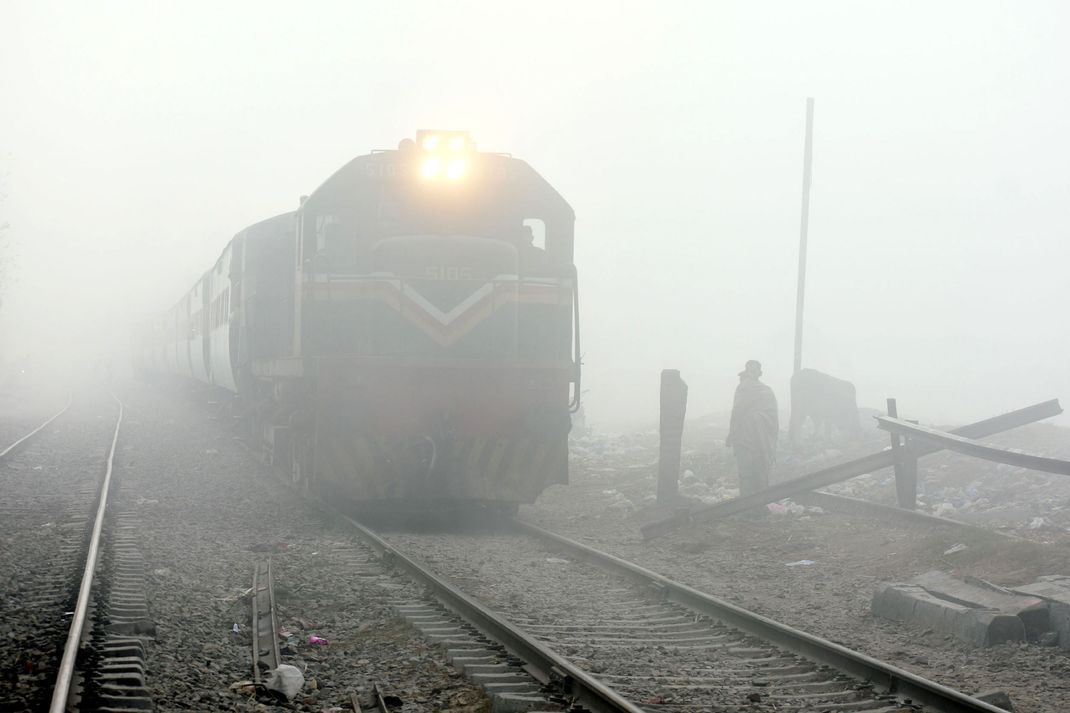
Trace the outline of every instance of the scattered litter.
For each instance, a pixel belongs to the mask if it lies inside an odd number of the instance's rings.
[[[570,564],[569,560],[561,558],[553,557],[548,557],[545,561],[549,563],[556,564]]]
[[[935,509],[933,514],[938,517],[945,517],[956,512],[955,506],[949,502],[941,502]]]
[[[135,505],[154,505],[159,503],[158,499],[152,499],[141,497],[135,501]]]
[[[822,514],[820,515],[827,514],[825,510],[819,506],[811,506],[806,508],[806,512],[814,514]]]
[[[277,633],[279,637],[284,639],[288,639],[293,636],[295,632],[288,628],[284,627],[280,627]]]
[[[302,673],[297,667],[287,664],[281,664],[275,669],[271,671],[264,685],[269,690],[276,691],[288,700],[292,700],[300,691],[304,685],[304,677]]]
[[[1038,529],[1046,527],[1050,525],[1049,521],[1044,517],[1034,517],[1028,525],[1028,529]]]
[[[817,563],[816,561],[805,559],[792,562],[784,564],[789,567],[801,566],[809,566]]]
[[[619,491],[614,489],[604,490],[603,493],[611,498],[605,508],[605,512],[617,513],[624,516],[632,515],[637,509],[635,503]]]
[[[766,506],[769,512],[779,515],[800,515],[806,512],[807,508],[790,500],[784,500],[779,502],[769,503]]]
[[[35,471],[39,471],[43,470],[43,467],[42,466],[35,466],[31,469]]]
[[[249,697],[255,696],[256,688],[254,682],[247,680],[241,680],[230,685],[230,690]]]
[[[943,555],[948,555],[963,551],[969,548],[965,543],[957,543],[944,551]]]
[[[153,570],[153,575],[161,577],[170,574],[170,570],[167,568],[158,568]]]
[[[232,625],[232,632],[235,633],[239,633],[240,631],[240,626],[237,622]]]
[[[224,602],[235,602],[247,598],[252,592],[252,587],[242,590],[237,590],[237,593],[226,597],[218,597],[212,598],[217,601]]]
[[[210,455],[214,455],[218,453],[218,449],[210,448],[205,451],[206,454]]]
[[[322,646],[329,645],[329,640],[325,638],[312,634],[311,633],[308,637],[307,641],[309,645]]]

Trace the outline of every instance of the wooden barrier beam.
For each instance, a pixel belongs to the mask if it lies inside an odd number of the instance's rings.
[[[1070,461],[1024,453],[1020,451],[984,444],[972,439],[894,418],[877,416],[879,427],[892,433],[897,437],[903,435],[932,445],[942,449],[950,450],[986,460],[1039,471],[1065,475],[1070,475]]]
[[[895,454],[889,449],[839,464],[775,485],[756,493],[716,503],[646,524],[641,529],[644,539],[652,539],[690,523],[706,521],[756,508],[804,492],[813,490],[894,465]],[[1063,413],[1058,400],[1051,400],[952,430],[952,434],[968,438],[981,438]],[[943,448],[919,441],[915,450],[917,456],[929,455]]]

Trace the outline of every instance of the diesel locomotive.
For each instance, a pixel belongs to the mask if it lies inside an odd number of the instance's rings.
[[[478,151],[465,132],[423,131],[397,148],[355,157],[300,202],[299,209],[254,224],[234,235],[216,262],[169,311],[146,321],[136,337],[135,365],[140,371],[180,375],[231,391],[263,454],[298,484],[369,507],[481,503],[508,510],[533,501],[547,485],[567,482],[570,412],[578,408],[580,389],[578,282],[573,258],[574,210],[529,164],[508,155]]]

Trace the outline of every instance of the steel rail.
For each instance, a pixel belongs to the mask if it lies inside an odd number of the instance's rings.
[[[69,699],[75,665],[86,621],[96,566],[99,559],[101,536],[113,471],[114,457],[123,417],[124,409],[123,403],[116,397],[112,395],[119,408],[112,439],[106,461],[106,467],[90,538],[86,560],[78,596],[62,657],[58,670],[49,711],[53,713],[64,713]]]
[[[276,668],[282,664],[278,633],[278,624],[276,604],[274,589],[273,568],[271,559],[269,557],[267,564],[268,602],[270,613],[270,619],[272,651]]]
[[[982,443],[976,440],[959,435],[908,422],[897,418],[882,416],[876,416],[879,428],[945,449],[986,460],[1033,470],[1063,475],[1070,475],[1070,461],[1025,453],[1020,451]]]
[[[10,454],[16,451],[16,449],[36,435],[69,409],[73,401],[73,397],[69,394],[66,404],[57,412],[51,416],[33,430],[16,441],[1,451],[0,452],[0,460],[2,460]]]
[[[528,664],[526,670],[544,685],[555,684],[578,703],[597,713],[645,713],[642,709],[544,645],[501,616],[466,594],[436,574],[416,558],[405,555],[361,523],[321,502],[321,507],[354,527],[364,541],[384,559],[430,589],[443,604]]]
[[[758,492],[680,512],[664,519],[647,523],[640,528],[645,539],[658,537],[680,527],[745,511],[858,476],[895,465],[896,454],[889,448],[853,460],[833,465],[784,482],[778,483]],[[1063,413],[1058,400],[1051,400],[955,429],[950,433],[968,438],[981,438]],[[919,457],[938,452],[941,447],[918,443],[914,447],[915,454]]]
[[[260,643],[259,640],[259,627],[260,623],[259,606],[260,591],[259,587],[260,565],[258,561],[254,566],[251,603],[251,635],[252,643],[251,652],[252,658],[253,678],[254,684],[261,684],[261,679],[259,660]]]
[[[260,662],[270,656],[265,668],[269,671],[274,670],[282,663],[279,643],[272,561],[268,559],[258,560],[254,567],[253,582],[251,601],[251,632],[253,678],[254,684],[260,684],[262,680]],[[264,623],[269,624],[269,631],[264,633],[261,629]],[[261,607],[261,598],[262,594],[265,600],[266,610]],[[261,657],[261,650],[265,650],[265,656]]]
[[[616,575],[622,575],[656,591],[666,600],[725,623],[812,661],[827,665],[858,678],[865,679],[889,694],[909,698],[914,702],[932,706],[943,713],[1007,713],[1002,709],[879,660],[749,611],[615,556],[520,520],[513,520],[514,525],[521,531],[553,544],[584,560]]]

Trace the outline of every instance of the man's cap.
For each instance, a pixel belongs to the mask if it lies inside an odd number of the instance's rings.
[[[756,360],[748,360],[745,364],[744,370],[738,373],[739,376],[743,376],[749,372],[755,371],[760,375],[762,371],[761,363]]]

